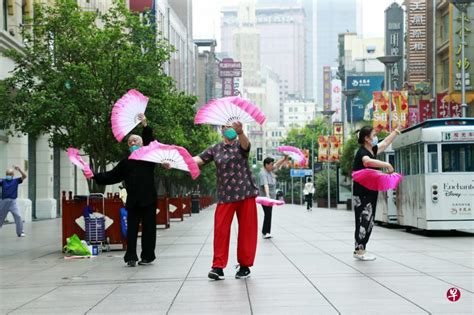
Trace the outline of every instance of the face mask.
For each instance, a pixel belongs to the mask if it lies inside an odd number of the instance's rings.
[[[223,134],[224,137],[231,141],[235,139],[237,136],[237,135],[236,131],[232,128],[229,128],[225,130]]]
[[[10,181],[13,179],[13,176],[7,175],[5,178],[5,180]]]
[[[378,143],[378,138],[376,135],[372,140],[371,144],[373,145],[371,146],[376,146]]]
[[[129,151],[132,153],[136,150],[140,148],[140,146],[135,145],[130,147],[129,146]]]

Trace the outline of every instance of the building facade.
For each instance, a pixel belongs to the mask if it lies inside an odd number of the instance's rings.
[[[305,14],[303,6],[297,1],[258,1],[255,7],[256,28],[259,32],[260,42],[260,58],[262,66],[268,67],[277,74],[280,80],[279,85],[281,95],[280,100],[280,104],[281,108],[289,94],[294,94],[304,97],[306,88],[306,72],[305,51],[306,47],[305,30]],[[233,44],[233,35],[238,27],[237,7],[222,8],[221,32],[222,40],[222,50],[231,56],[235,56]]]

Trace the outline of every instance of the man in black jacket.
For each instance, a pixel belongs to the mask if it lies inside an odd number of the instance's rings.
[[[127,188],[127,194],[126,207],[128,212],[127,227],[127,250],[123,259],[129,267],[135,267],[138,260],[136,251],[136,247],[139,225],[141,221],[142,225],[142,245],[141,260],[137,263],[140,265],[146,265],[155,260],[156,230],[156,211],[157,195],[154,180],[154,175],[155,163],[125,158],[118,163],[111,171],[94,174],[93,178],[98,184],[103,185],[117,184],[124,181]],[[142,137],[135,135],[131,135],[128,139],[128,144],[130,153],[144,145],[147,145],[154,140],[153,131],[147,124],[146,117],[140,113],[139,118],[143,126]],[[164,168],[168,168],[166,164]]]

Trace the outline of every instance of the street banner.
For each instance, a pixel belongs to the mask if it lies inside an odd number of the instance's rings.
[[[445,99],[446,93],[441,93],[437,94],[437,118],[446,118],[450,117],[450,104]]]
[[[383,91],[373,91],[373,128],[379,131],[388,131],[388,109],[389,105],[387,92]]]
[[[319,136],[318,141],[318,161],[321,162],[327,162],[328,160],[328,153],[329,148],[328,137],[326,136]]]
[[[419,121],[422,122],[428,119],[432,119],[433,118],[433,114],[432,105],[430,101],[431,100],[420,100],[419,103]]]
[[[333,122],[333,135],[337,137],[339,142],[340,142],[342,146],[343,142],[343,123],[341,122]]]
[[[331,90],[332,110],[335,111],[335,112],[333,116],[333,121],[339,122],[342,121],[342,81],[337,79],[333,79],[331,82]]]
[[[409,127],[415,125],[419,122],[419,108],[416,106],[409,106],[409,116],[408,123]]]
[[[328,66],[324,66],[323,69],[323,108],[326,112],[327,111],[331,110],[332,103],[331,94],[331,68]]]
[[[393,107],[392,116],[392,130],[397,128],[404,129],[408,127],[408,91],[392,91],[392,109]]]
[[[329,155],[328,160],[329,158],[329,162],[338,162],[340,157],[340,143],[337,137],[335,136],[329,136],[329,145],[330,143],[329,150]]]

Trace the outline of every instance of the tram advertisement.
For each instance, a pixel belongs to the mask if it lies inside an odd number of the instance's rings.
[[[474,180],[471,178],[464,177],[459,177],[455,180],[443,182],[440,186],[440,200],[444,209],[449,211],[449,213],[457,218],[461,219],[464,217],[471,217],[474,206]]]

